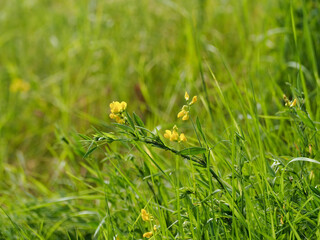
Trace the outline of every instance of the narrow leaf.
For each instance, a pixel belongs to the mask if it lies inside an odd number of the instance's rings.
[[[187,148],[182,150],[178,152],[178,154],[183,155],[195,155],[199,154],[206,153],[207,149],[206,148],[196,147],[190,147],[192,148]]]

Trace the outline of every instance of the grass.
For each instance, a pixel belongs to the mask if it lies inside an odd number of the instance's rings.
[[[320,160],[319,151],[320,97],[319,88],[320,4],[313,0],[283,1],[214,0],[98,1],[81,0],[69,1],[3,0],[0,4],[0,136],[0,239],[145,239],[142,234],[153,231],[153,239],[320,239]],[[116,124],[109,117],[109,103],[117,100],[129,103],[125,112],[126,124]],[[176,118],[184,103],[184,92],[198,96],[198,101],[192,105],[188,122]],[[164,138],[164,132],[175,125],[186,135],[188,142],[176,143]],[[141,208],[154,217],[152,221],[142,221]],[[285,106],[284,93],[290,102],[297,98],[296,106]]]

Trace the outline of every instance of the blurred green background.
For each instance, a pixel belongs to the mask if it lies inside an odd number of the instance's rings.
[[[245,98],[256,97],[260,115],[273,115],[281,109],[283,92],[291,97],[291,88],[301,89],[306,95],[306,106],[314,120],[319,120],[320,111],[317,91],[320,82],[318,73],[320,53],[320,23],[319,1],[313,0],[288,1],[266,0],[255,1],[251,0],[153,0],[110,0],[106,1],[92,0],[51,1],[47,0],[1,0],[0,6],[0,205],[5,209],[14,209],[57,195],[65,196],[69,191],[78,191],[69,181],[66,172],[73,172],[75,176],[81,176],[83,169],[80,165],[85,150],[77,140],[77,133],[91,133],[91,125],[111,129],[108,118],[109,103],[115,100],[128,101],[128,109],[138,113],[150,129],[159,125],[164,126],[173,122],[183,99],[184,91],[188,90],[191,95],[199,95],[199,117],[212,135],[223,135],[230,120],[227,110],[217,96],[210,70],[215,74],[226,100],[232,107],[233,115],[241,122],[247,120],[246,113],[242,111],[244,103],[237,100],[240,93]],[[284,154],[289,152],[282,143],[278,146]],[[266,122],[267,129],[273,128]],[[250,128],[248,123],[243,129]]]

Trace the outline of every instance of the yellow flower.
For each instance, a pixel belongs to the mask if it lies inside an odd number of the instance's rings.
[[[186,142],[187,140],[187,139],[184,133],[181,133],[179,139],[180,137],[180,142]]]
[[[122,110],[125,110],[127,107],[127,103],[123,101],[121,103]]]
[[[164,137],[168,139],[170,139],[171,135],[172,134],[170,130],[165,130],[165,132]]]
[[[191,105],[195,103],[196,101],[197,103],[197,96],[194,96],[192,99],[192,100],[189,105]]]
[[[182,117],[187,114],[187,110],[186,112],[183,108],[178,114],[177,117],[178,118]]]
[[[110,112],[109,116],[111,119],[115,119],[117,123],[122,124],[126,123],[125,122],[124,118],[123,113],[127,107],[127,103],[123,101],[121,103],[117,101],[114,101],[109,105],[110,107],[111,114]]]
[[[187,114],[183,116],[182,119],[183,121],[187,121],[189,119],[189,115]]]
[[[189,100],[189,96],[186,90],[185,95],[185,100],[188,101]]]
[[[170,141],[178,141],[179,135],[177,131],[175,130],[174,129],[170,137]]]
[[[111,113],[119,113],[123,112],[126,108],[127,107],[127,103],[123,101],[121,103],[117,101],[112,101],[114,102],[110,103],[110,107]]]
[[[182,109],[178,114],[177,116],[178,118],[182,117],[182,120],[185,121],[189,119],[189,112],[187,111],[183,108]]]
[[[153,217],[152,216],[150,213],[146,213],[148,212],[144,209],[141,209],[141,216],[143,220],[144,221],[148,221],[152,220]]]
[[[151,232],[147,232],[143,234],[143,237],[148,238],[152,237],[153,235],[153,233]]]
[[[170,140],[171,141],[176,141],[183,142],[187,141],[187,139],[183,133],[180,134],[180,137],[179,135],[177,126],[175,125],[172,130],[173,131],[167,130],[165,130],[164,137]]]
[[[30,84],[27,82],[26,82],[19,78],[15,78],[12,82],[10,86],[10,91],[13,92],[25,92],[29,91],[30,87]]]
[[[179,139],[179,135],[177,131],[176,131],[174,128],[172,132],[169,130],[165,130],[164,137],[170,140],[171,141],[177,141]]]

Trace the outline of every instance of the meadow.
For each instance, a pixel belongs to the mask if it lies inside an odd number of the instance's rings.
[[[105,239],[109,240],[138,239],[191,239],[195,240],[232,239],[320,239],[320,123],[320,2],[316,0],[152,0],[69,0],[0,0],[0,239]]]

